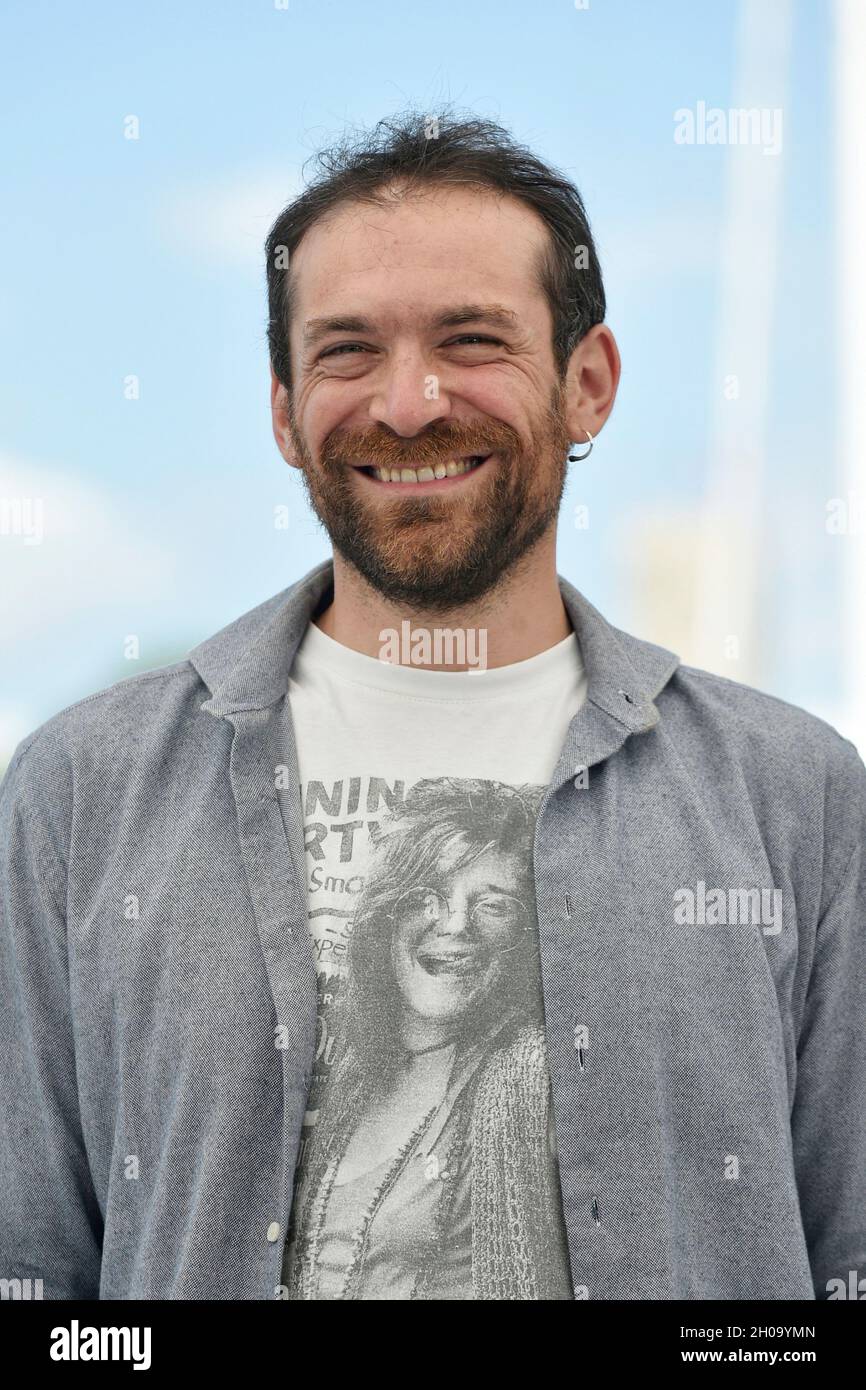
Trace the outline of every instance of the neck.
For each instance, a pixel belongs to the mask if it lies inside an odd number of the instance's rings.
[[[411,606],[384,598],[338,555],[334,554],[334,591],[331,605],[314,619],[321,631],[336,641],[369,657],[381,657],[386,632],[402,633],[402,624],[408,620],[413,634],[444,628],[482,632],[488,669],[527,660],[569,637],[572,630],[557,580],[555,534],[546,537],[488,593],[474,601],[444,610]],[[435,670],[467,670],[474,662],[463,659],[452,649],[453,662],[435,662]],[[413,648],[412,665],[434,670],[434,663],[417,659],[418,647]]]

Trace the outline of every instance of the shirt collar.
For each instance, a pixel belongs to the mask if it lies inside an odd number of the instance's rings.
[[[295,654],[312,616],[327,604],[324,600],[333,587],[333,562],[330,558],[310,570],[301,580],[260,604],[190,650],[189,659],[211,693],[201,708],[219,717],[243,710],[264,709],[285,696]],[[578,640],[587,680],[587,701],[611,716],[629,732],[642,732],[658,722],[660,715],[653,701],[678,666],[680,658],[669,650],[627,634],[608,622],[571,583],[557,576],[564,604]]]

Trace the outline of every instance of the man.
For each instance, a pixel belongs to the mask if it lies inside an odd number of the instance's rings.
[[[329,154],[320,176],[276,221],[267,243],[274,433],[333,543],[331,560],[196,647],[186,660],[115,685],[55,716],[19,745],[2,787],[2,1035],[0,1275],[43,1280],[46,1298],[327,1298],[820,1299],[866,1272],[866,769],[852,745],[819,720],[775,698],[683,665],[675,654],[616,630],[555,569],[555,526],[572,440],[583,457],[612,411],[620,368],[590,230],[576,189],[494,125],[445,117],[435,122],[409,115]]]

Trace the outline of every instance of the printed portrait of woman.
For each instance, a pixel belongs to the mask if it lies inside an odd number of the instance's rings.
[[[286,1267],[291,1299],[545,1299],[573,1297],[561,1213],[544,1030],[532,856],[535,821],[544,789],[469,779],[423,779],[409,790],[399,811],[375,828],[365,885],[354,916],[348,954],[333,1016],[336,1045],[331,1071],[316,1080],[308,1105],[314,1120],[299,1169]]]

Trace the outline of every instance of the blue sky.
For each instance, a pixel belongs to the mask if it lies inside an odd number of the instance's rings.
[[[683,106],[730,104],[736,0],[592,0],[587,11],[568,3],[311,3],[233,3],[64,4],[49,2],[8,8],[0,20],[4,205],[0,291],[0,495],[45,497],[46,539],[37,547],[0,537],[4,671],[0,692],[0,762],[17,739],[60,707],[137,670],[169,660],[299,576],[329,551],[270,435],[262,241],[272,218],[301,185],[304,161],[350,125],[366,125],[410,105],[432,112],[444,101],[498,120],[579,183],[597,237],[624,374],[615,412],[584,472],[573,472],[561,524],[559,567],[613,622],[665,642],[666,612],[636,606],[632,540],[644,517],[694,505],[704,485],[719,312],[719,245],[728,151],[675,145],[672,113]],[[760,604],[768,652],[761,683],[783,697],[821,710],[839,678],[836,638],[823,616],[834,601],[835,559],[816,519],[833,488],[831,31],[828,4],[795,0],[767,433],[771,500]],[[570,520],[577,501],[589,504],[593,524],[579,532]],[[273,511],[281,503],[292,510],[289,531],[274,530]],[[122,643],[134,633],[141,657],[125,661]],[[141,399],[124,399],[124,379],[136,375]],[[128,115],[140,120],[140,139],[123,139]]]

